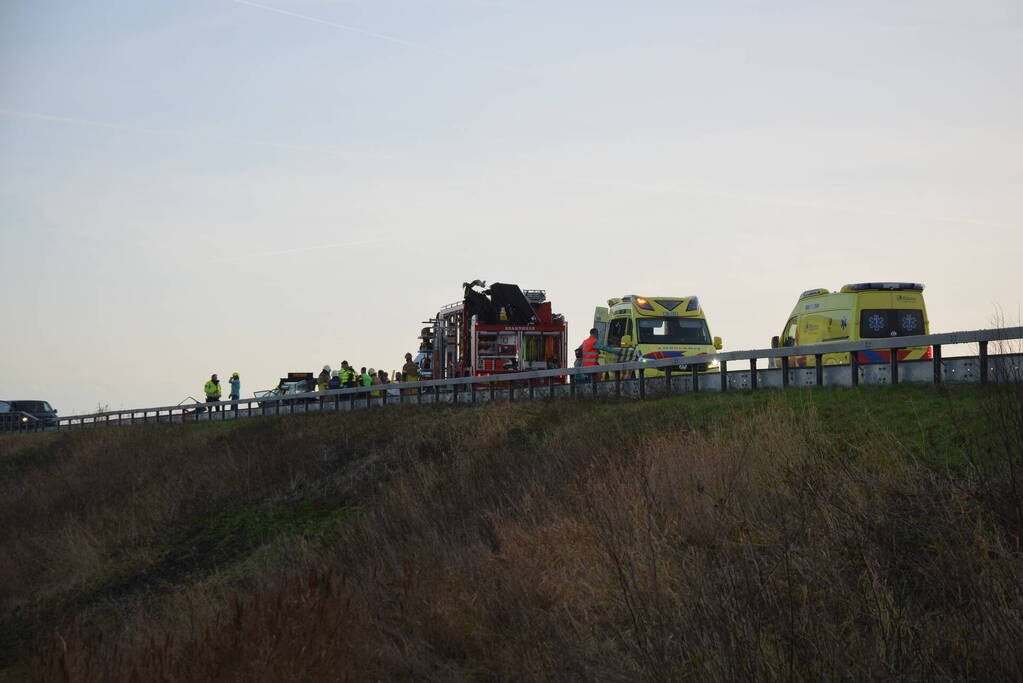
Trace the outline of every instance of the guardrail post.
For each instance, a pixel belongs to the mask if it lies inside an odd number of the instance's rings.
[[[639,396],[641,400],[645,399],[646,395],[645,386],[645,368],[639,368],[638,373],[639,392]]]
[[[514,402],[515,398],[515,383],[513,379],[507,382],[508,386],[508,390],[509,402]]]
[[[477,396],[477,387],[474,382],[469,385],[470,389],[470,395],[471,403],[474,404],[477,402],[476,394]]]
[[[417,404],[422,404],[422,395],[423,397],[422,387],[417,385],[416,388]]]
[[[979,343],[980,383],[983,385],[988,383],[989,368],[988,341],[983,341]]]
[[[528,397],[531,401],[535,398],[534,391],[534,379],[530,377],[527,381],[528,389]]]
[[[782,387],[786,389],[789,385],[789,369],[790,361],[788,356],[783,356],[781,360],[782,380]]]
[[[758,387],[757,360],[756,358],[750,358],[750,388],[755,391]]]
[[[857,350],[850,352],[851,387],[859,387],[859,369],[860,363]]]
[[[893,348],[889,350],[890,356],[890,364],[891,384],[898,384],[899,380],[899,371],[898,348]]]
[[[588,375],[591,387],[591,395],[595,398],[598,394],[597,381],[598,377],[598,373],[591,372]]]
[[[366,406],[367,410],[371,408],[372,406],[372,391],[368,391],[364,392],[366,396]]]
[[[699,369],[698,364],[691,364],[692,380],[692,389],[693,393],[699,393]]]
[[[665,394],[671,396],[673,387],[671,383],[672,381],[672,377],[671,366],[663,368],[664,377],[665,381]]]
[[[722,393],[728,390],[727,373],[727,360],[723,360],[719,362],[720,374],[720,389]]]
[[[933,346],[932,354],[933,376],[933,382],[939,385],[942,381],[942,348],[940,344]]]
[[[489,383],[489,400],[492,402],[496,400],[496,381],[491,380]]]
[[[622,385],[621,370],[616,370],[614,382],[615,382],[615,395],[616,399],[621,399],[622,391]]]
[[[819,353],[815,355],[815,364],[816,386],[823,386],[823,354]]]

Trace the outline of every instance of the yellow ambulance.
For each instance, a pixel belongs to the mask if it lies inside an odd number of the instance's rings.
[[[772,348],[929,334],[929,323],[924,302],[922,284],[901,282],[868,282],[846,285],[837,293],[822,288],[808,290],[802,293],[781,334],[772,339]],[[918,346],[898,350],[898,360],[931,359],[931,347]],[[860,363],[890,362],[890,352],[886,350],[870,350],[857,352]],[[850,353],[834,353],[821,356],[824,365],[848,364]],[[792,367],[807,367],[816,365],[814,356],[796,356],[789,358]],[[772,365],[779,366],[781,361],[776,358]]]
[[[704,313],[697,297],[642,297],[633,294],[607,300],[608,306],[595,308],[594,326],[598,331],[598,340],[604,345],[619,352],[601,351],[600,364],[607,364],[645,359],[656,360],[667,358],[688,357],[711,354],[722,347],[721,338],[711,336]],[[717,371],[715,363],[699,366],[699,371]],[[646,376],[662,376],[662,372],[651,369]]]

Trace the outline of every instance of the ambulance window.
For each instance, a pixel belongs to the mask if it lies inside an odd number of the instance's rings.
[[[907,336],[924,334],[923,317],[922,311],[910,309],[866,309],[861,311],[860,324],[860,338],[878,338],[898,336]]]
[[[618,318],[611,321],[609,325],[607,343],[610,346],[620,346],[621,338],[626,332],[626,323],[628,319],[624,318]]]
[[[893,315],[896,319],[895,328],[900,336],[907,336],[924,334],[924,324],[922,311],[916,310],[900,310],[893,311]]]
[[[794,318],[788,322],[782,342],[782,346],[796,346],[797,340],[798,319]]]

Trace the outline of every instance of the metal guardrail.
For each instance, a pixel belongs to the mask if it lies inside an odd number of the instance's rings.
[[[744,388],[836,385],[857,386],[864,376],[872,383],[899,383],[901,368],[905,380],[940,382],[950,380],[989,382],[993,358],[999,363],[995,380],[1023,379],[1023,342],[1015,354],[988,355],[989,343],[1023,340],[1023,326],[767,349],[720,352],[712,354],[574,368],[562,368],[496,375],[429,380],[198,404],[129,409],[59,417],[56,429],[121,424],[181,422],[239,419],[245,417],[306,412],[352,410],[363,407],[423,402],[428,395],[432,402],[471,403],[500,399],[535,398],[538,391],[550,398],[583,394],[645,397],[649,395]],[[858,363],[856,351],[891,350],[922,346],[933,347],[933,359],[901,362],[893,352],[890,362],[866,365]],[[942,347],[956,344],[978,344],[979,356],[943,358]],[[823,366],[823,355],[850,352],[850,365]],[[789,359],[794,356],[815,356],[816,366],[791,369]],[[781,368],[757,368],[760,359],[780,359]],[[749,361],[749,371],[727,370],[730,362]],[[648,370],[658,370],[664,374],[654,379],[644,376]],[[706,371],[705,364],[718,362],[719,370]],[[594,381],[605,376],[614,379]]]

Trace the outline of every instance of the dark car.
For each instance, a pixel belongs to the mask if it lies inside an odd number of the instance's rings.
[[[22,427],[48,427],[57,425],[57,412],[47,401],[37,400],[9,400],[4,402],[9,406],[9,412],[11,417],[17,416],[14,422],[20,422]]]
[[[40,425],[39,421],[33,417],[22,412],[13,410],[10,402],[6,401],[0,401],[0,432],[9,431],[20,431],[38,428]]]

